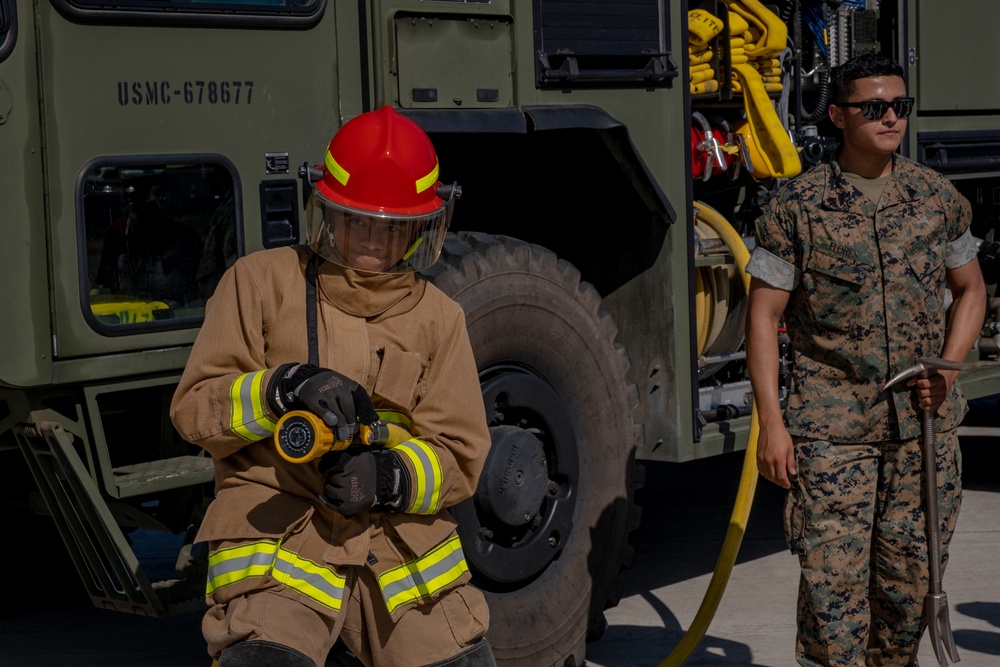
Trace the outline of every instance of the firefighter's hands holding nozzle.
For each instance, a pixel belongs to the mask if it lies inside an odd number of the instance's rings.
[[[409,475],[400,455],[384,448],[389,430],[380,429],[370,442],[354,437],[354,443],[345,449],[331,451],[323,455],[317,468],[324,477],[324,489],[319,498],[326,505],[345,516],[352,516],[365,510],[373,509],[388,513],[395,513],[401,510],[403,499],[409,496]],[[357,416],[361,423],[367,425],[380,424],[378,415],[367,392],[359,386],[353,393]]]
[[[335,371],[310,364],[285,364],[277,369],[269,384],[267,395],[272,411],[280,417],[292,410],[306,410],[319,416],[333,431],[338,441],[349,441],[358,430],[358,405],[367,402],[367,408],[371,411],[371,400],[366,391],[355,381]]]
[[[267,390],[273,412],[281,417],[275,435],[275,443],[285,459],[295,463],[303,463],[320,456],[318,470],[324,477],[324,489],[319,498],[327,506],[348,517],[370,509],[391,513],[399,512],[409,492],[409,475],[399,455],[385,448],[391,429],[381,422],[367,391],[356,382],[337,372],[308,364],[287,364],[276,370]],[[315,420],[285,422],[303,411],[314,414],[324,421]],[[397,428],[392,434],[400,441],[410,435]]]

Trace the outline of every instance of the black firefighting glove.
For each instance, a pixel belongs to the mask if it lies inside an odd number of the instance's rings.
[[[334,430],[337,441],[349,441],[358,431],[357,417],[359,404],[365,413],[371,412],[371,400],[366,391],[355,381],[334,371],[309,364],[285,364],[276,369],[269,382],[266,392],[269,405],[276,416],[280,417],[289,411],[298,409],[307,410],[322,418]]]
[[[365,510],[372,509],[390,514],[398,513],[402,508],[403,500],[409,496],[409,476],[400,456],[391,450],[353,446],[345,450],[327,453],[319,462],[319,472],[325,476],[324,489],[319,499],[329,507],[348,517]]]

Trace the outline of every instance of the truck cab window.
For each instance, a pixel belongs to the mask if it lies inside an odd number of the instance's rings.
[[[232,173],[222,164],[201,163],[165,164],[93,165],[82,180],[83,270],[82,283],[84,311],[92,326],[103,333],[124,333],[133,330],[197,325],[204,315],[204,306],[226,268],[236,260],[239,246],[236,207],[236,186]]]

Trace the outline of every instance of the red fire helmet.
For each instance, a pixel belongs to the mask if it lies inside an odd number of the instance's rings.
[[[330,141],[323,167],[324,177],[316,186],[318,193],[332,202],[358,210],[409,215],[427,215],[442,206],[444,202],[437,196],[439,165],[435,150],[428,136],[416,123],[402,116],[389,105],[378,110],[357,116],[342,127]]]
[[[436,152],[427,134],[415,123],[388,106],[356,117],[345,124],[330,142],[322,168],[310,170],[320,177],[313,184],[312,196],[307,207],[311,246],[316,253],[333,262],[367,273],[395,273],[424,270],[435,262],[440,255],[455,199],[461,190],[456,185],[441,187]]]

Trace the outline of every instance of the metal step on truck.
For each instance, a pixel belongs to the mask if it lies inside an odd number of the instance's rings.
[[[493,612],[489,639],[501,664],[522,667],[583,665],[588,640],[601,636],[604,610],[616,602],[616,577],[631,562],[642,461],[686,462],[747,448],[752,403],[743,344],[745,300],[740,260],[752,245],[752,222],[780,183],[830,155],[835,143],[825,124],[830,68],[861,52],[887,52],[903,64],[916,105],[900,152],[947,175],[970,201],[991,303],[975,358],[996,358],[1000,193],[1000,90],[986,74],[1000,65],[1000,4],[986,1],[904,0],[345,0],[0,0],[0,206],[3,325],[0,329],[0,502],[10,538],[3,561],[23,599],[38,602],[76,576],[96,606],[154,617],[203,609],[204,561],[192,539],[213,493],[212,461],[174,431],[166,410],[220,274],[242,254],[305,241],[298,165],[319,163],[321,149],[343,122],[388,104],[425,128],[438,148],[443,181],[459,180],[463,189],[443,256],[426,274],[465,308],[494,442],[484,479],[514,468],[544,480],[508,494],[482,483],[476,497],[455,508],[469,565]],[[1000,393],[1000,373],[984,369],[961,376],[966,395],[978,399]],[[151,537],[170,552],[158,558],[178,565],[164,575],[143,560]],[[683,512],[684,507],[656,507],[656,514]]]

